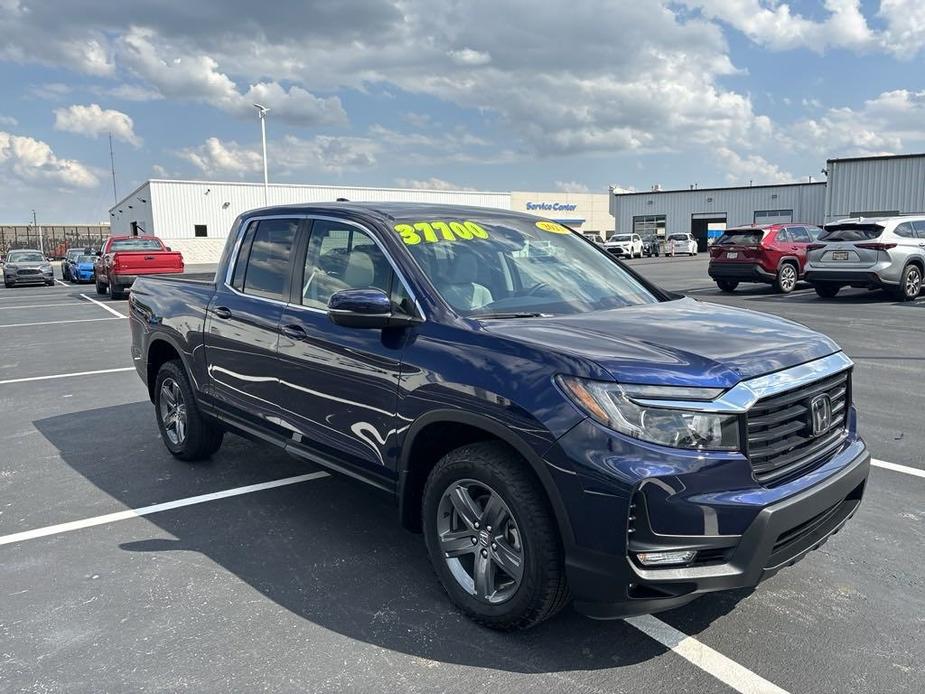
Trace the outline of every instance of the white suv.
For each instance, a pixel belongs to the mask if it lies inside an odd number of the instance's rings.
[[[604,245],[607,251],[617,256],[625,256],[631,258],[642,257],[643,242],[640,236],[635,233],[630,234],[613,234]]]
[[[844,219],[826,226],[817,243],[808,245],[805,279],[813,285],[819,297],[833,298],[843,286],[886,289],[894,298],[903,301],[915,300],[921,291],[925,274],[925,216],[897,217]]]
[[[698,249],[697,241],[690,234],[682,233],[674,233],[667,236],[667,254],[672,255],[685,254],[693,256],[697,255]]]

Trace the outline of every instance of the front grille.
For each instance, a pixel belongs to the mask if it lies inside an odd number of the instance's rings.
[[[845,435],[847,414],[850,401],[850,371],[843,372],[798,388],[759,400],[747,414],[748,454],[756,479],[767,487],[782,484],[823,464],[839,445]],[[828,428],[814,435],[810,403],[816,396],[828,394],[831,404],[831,422]]]
[[[37,275],[41,274],[41,271],[36,269],[21,269],[16,273],[21,276],[26,275]]]

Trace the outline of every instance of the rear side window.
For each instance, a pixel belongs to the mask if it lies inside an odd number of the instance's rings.
[[[776,233],[776,238],[775,236],[777,242],[788,242],[795,241],[789,229],[779,229]]]
[[[810,243],[812,239],[811,238],[805,227],[799,226],[801,227],[792,227],[789,229],[791,236],[791,240],[797,243]]]
[[[716,243],[718,245],[729,245],[758,246],[764,237],[764,231],[759,229],[757,230],[729,230],[720,237]]]
[[[915,238],[916,236],[912,223],[907,222],[898,225],[894,230],[894,233],[898,236],[904,238]]]
[[[242,291],[246,294],[283,301],[288,283],[290,257],[299,224],[298,220],[287,219],[259,220],[253,236],[246,264]]]
[[[916,232],[917,237],[921,239],[925,239],[925,221],[917,221],[912,223],[914,228]]]
[[[831,242],[842,241],[848,242],[869,240],[878,238],[883,231],[883,227],[875,224],[860,224],[848,223],[846,224],[834,224],[826,226],[824,232],[820,237],[821,241]]]

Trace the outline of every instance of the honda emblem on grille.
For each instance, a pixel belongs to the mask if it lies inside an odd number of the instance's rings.
[[[822,394],[813,398],[809,404],[811,429],[813,436],[819,436],[826,432],[831,426],[832,412],[831,397],[827,394]]]

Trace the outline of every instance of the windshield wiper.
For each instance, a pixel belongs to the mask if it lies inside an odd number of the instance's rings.
[[[538,312],[487,312],[473,314],[469,317],[475,318],[494,319],[507,319],[524,318],[541,317],[551,315]]]

